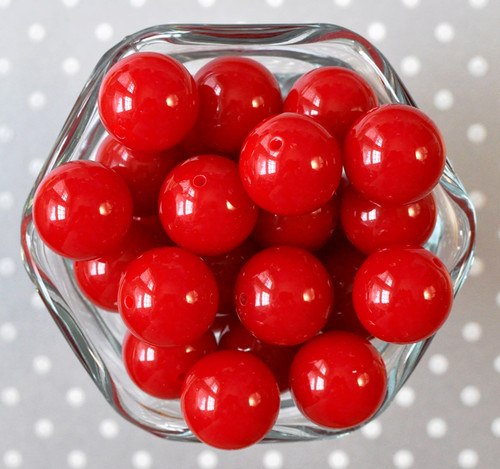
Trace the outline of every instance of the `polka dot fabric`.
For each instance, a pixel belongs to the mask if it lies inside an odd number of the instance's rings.
[[[183,1],[124,0],[117,2],[70,0],[39,1],[0,0],[0,279],[0,468],[151,469],[173,464],[179,468],[221,469],[244,467],[272,469],[325,468],[494,468],[500,459],[500,262],[500,213],[498,209],[500,169],[498,119],[500,88],[499,38],[500,4],[497,0],[444,0],[437,3],[419,0],[319,0],[313,3],[295,0],[189,0]],[[472,199],[478,215],[477,254],[468,280],[458,296],[451,317],[433,341],[421,363],[384,414],[350,436],[338,440],[259,446],[229,453],[198,445],[189,445],[164,441],[133,426],[110,408],[64,340],[29,281],[19,258],[19,224],[23,203],[72,106],[98,58],[125,35],[158,22],[201,23],[318,22],[338,23],[367,37],[385,54],[399,73],[418,105],[436,121],[445,136],[450,157]]]

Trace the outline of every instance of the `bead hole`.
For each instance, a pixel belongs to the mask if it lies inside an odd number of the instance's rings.
[[[193,178],[193,185],[196,187],[201,187],[205,185],[207,181],[207,180],[206,176],[202,175],[198,175]]]
[[[270,150],[274,152],[278,151],[282,148],[283,144],[283,141],[279,138],[276,137],[270,140],[269,146]]]

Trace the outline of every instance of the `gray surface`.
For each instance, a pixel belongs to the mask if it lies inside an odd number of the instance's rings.
[[[500,460],[500,331],[499,199],[500,97],[500,4],[499,0],[391,1],[204,0],[166,1],[70,1],[0,0],[0,437],[0,467],[109,469],[114,468],[305,468],[497,468]],[[466,188],[473,194],[479,221],[477,257],[472,274],[456,301],[453,313],[395,403],[384,414],[375,425],[339,440],[309,443],[259,446],[237,452],[214,451],[204,446],[166,442],[137,429],[113,412],[78,362],[33,291],[19,260],[19,221],[23,203],[40,164],[45,159],[73,103],[99,56],[126,34],[157,23],[186,22],[329,22],[344,25],[372,39],[399,71],[419,106],[436,120],[445,135],[451,159]],[[403,65],[408,56],[417,57],[421,66],[414,76]],[[377,37],[373,23],[383,23],[385,34]]]

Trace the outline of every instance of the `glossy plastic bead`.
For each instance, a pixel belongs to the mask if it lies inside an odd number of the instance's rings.
[[[435,199],[432,193],[417,201],[402,205],[379,205],[367,199],[357,191],[351,184],[343,192],[341,200],[340,217],[343,230],[350,242],[358,249],[367,254],[386,247],[399,244],[423,245],[429,238],[435,226],[437,211]]]
[[[138,337],[151,344],[161,346],[186,345],[197,339],[210,328],[216,314],[218,303],[218,293],[215,278],[206,264],[195,254],[177,247],[162,247],[145,252],[130,263],[125,270],[120,282],[118,297],[119,312],[127,328]]]
[[[388,342],[405,344],[420,341],[433,335],[444,323],[451,309],[453,298],[453,284],[447,268],[437,256],[420,246],[394,246],[373,253],[362,264],[355,277],[353,287],[353,301],[355,310],[364,327],[376,337]]]
[[[213,353],[203,358],[194,365],[188,373],[183,386],[181,398],[181,407],[186,423],[193,433],[203,442],[211,446],[222,449],[240,449],[258,442],[268,433],[277,419],[280,403],[279,389],[273,374],[263,362],[252,354],[239,351],[226,350]]]
[[[117,140],[130,149],[142,152],[159,152],[172,147],[181,141],[195,123],[198,110],[198,96],[195,82],[193,78],[182,64],[169,56],[153,52],[137,52],[122,59],[112,66],[104,77],[99,90],[98,104],[101,120],[107,131]]]
[[[163,347],[154,346],[139,339],[129,332],[126,333],[122,348],[122,355],[126,371],[134,383],[144,392],[160,399],[175,399],[180,397],[182,384],[187,373],[196,362],[205,356],[217,350],[217,343],[213,333],[208,331],[195,341],[187,345]]]
[[[159,203],[159,215],[166,232],[176,244],[200,255],[218,255],[229,251],[240,245],[250,234],[255,224],[258,214],[258,208],[245,191],[239,177],[238,166],[233,160],[217,155],[201,155],[190,158],[174,168],[166,179],[160,192]]]
[[[278,82],[271,72],[264,66],[255,60],[246,57],[230,56],[222,56],[212,60],[202,67],[195,75],[200,101],[199,115],[195,129],[198,139],[210,148],[212,152],[238,156],[244,140],[249,132],[262,120],[281,111],[282,107],[282,98]]]
[[[240,155],[240,172],[243,185],[252,199],[264,210],[281,215],[297,215],[317,210],[329,201],[339,184],[342,172],[341,152],[338,143],[321,125],[309,117],[291,113],[283,113],[266,120],[257,126],[246,139]]]
[[[290,369],[290,386],[293,398],[298,408],[308,419],[324,427],[342,429],[359,425],[373,416],[380,407],[386,394],[387,386],[386,368],[381,356],[369,341],[355,334],[348,332],[327,332],[316,337],[302,346],[295,356]]]
[[[86,160],[65,163],[52,170],[42,181],[36,191],[33,203],[33,219],[38,232],[45,244],[59,255],[74,260],[80,260],[98,257],[114,251],[122,242],[130,226],[132,219],[132,199],[128,188],[122,178],[115,172],[98,163]]]
[[[319,260],[309,252],[299,248],[283,246],[264,249],[251,258],[241,270],[235,285],[235,304],[238,315],[242,323],[251,333],[264,342],[280,345],[296,345],[310,339],[324,327],[333,308],[334,292],[330,276]]]
[[[378,100],[373,89],[365,79],[355,72],[343,67],[331,66],[324,66],[313,70],[301,76],[294,84],[284,102],[284,112],[294,112],[309,116],[318,121],[341,143],[352,125],[358,117],[378,104]]]
[[[347,135],[343,147],[344,166],[347,177],[356,189],[368,199],[380,204],[407,204],[423,198],[436,186],[444,169],[446,159],[445,146],[442,135],[433,121],[421,111],[411,106],[399,104],[387,104],[372,109],[358,119]]]

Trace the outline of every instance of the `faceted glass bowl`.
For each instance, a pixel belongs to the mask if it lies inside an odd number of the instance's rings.
[[[148,396],[134,385],[126,372],[121,359],[121,344],[125,329],[119,315],[99,310],[84,298],[74,280],[71,263],[52,252],[41,240],[32,221],[32,206],[34,193],[42,178],[55,167],[70,160],[92,159],[106,133],[100,121],[97,106],[98,87],[106,71],[121,58],[139,51],[152,51],[168,54],[183,63],[193,74],[210,59],[222,55],[243,55],[260,61],[276,75],[285,96],[296,79],[306,72],[320,66],[335,65],[350,68],[363,76],[375,90],[381,103],[401,103],[416,106],[392,67],[374,46],[353,32],[334,25],[311,24],[305,25],[168,25],[156,26],[130,35],[106,53],[96,66],[73,108],[27,199],[22,216],[21,234],[22,254],[26,269],[54,320],[87,371],[111,406],[124,417],[143,429],[166,439],[188,441],[197,441],[187,427],[182,417],[178,400],[161,400]],[[475,240],[475,216],[470,200],[448,160],[439,185],[434,191],[438,207],[438,217],[435,229],[426,246],[440,257],[451,273],[456,294],[464,281],[472,263]],[[397,345],[372,340],[382,355],[388,371],[388,391],[383,405],[374,418],[385,409],[415,368],[433,338],[410,345]],[[310,440],[345,435],[356,428],[337,430],[320,427],[305,419],[294,405],[289,392],[282,395],[279,417],[274,427],[263,441],[289,441]]]

